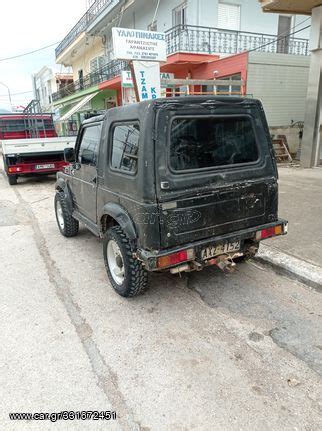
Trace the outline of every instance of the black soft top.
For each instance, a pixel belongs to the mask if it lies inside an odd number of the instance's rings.
[[[118,113],[122,119],[122,115],[127,115],[133,112],[142,111],[152,108],[153,106],[158,107],[176,105],[184,106],[184,105],[217,104],[215,103],[232,105],[236,104],[241,105],[258,105],[261,103],[256,99],[232,96],[209,96],[203,95],[201,96],[189,96],[177,97],[161,98],[139,102],[108,109],[106,113],[92,117],[84,121],[83,124],[87,124],[102,121],[105,119],[108,112],[113,113]]]

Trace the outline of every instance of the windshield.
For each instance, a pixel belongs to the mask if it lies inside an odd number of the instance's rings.
[[[253,126],[250,118],[246,116],[214,117],[177,118],[172,121],[170,136],[170,164],[172,169],[176,171],[206,168],[229,165],[249,163],[256,161],[258,158],[258,151]]]

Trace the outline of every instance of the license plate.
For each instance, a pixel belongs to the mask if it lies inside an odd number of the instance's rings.
[[[213,246],[209,246],[204,248],[201,253],[201,258],[204,260],[223,254],[240,250],[241,245],[241,241],[237,239],[237,241],[225,243]]]
[[[55,164],[38,164],[40,165],[36,165],[35,168],[36,169],[38,170],[43,169],[51,169],[55,168]]]

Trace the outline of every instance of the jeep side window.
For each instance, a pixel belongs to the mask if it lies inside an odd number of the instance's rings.
[[[137,170],[137,161],[138,157],[139,139],[140,129],[138,123],[124,123],[115,125],[113,129],[112,147],[111,168],[134,174]]]
[[[81,141],[78,155],[78,159],[79,163],[89,165],[96,166],[100,140],[101,128],[101,124],[96,124],[98,125],[89,126],[85,128],[83,132]]]

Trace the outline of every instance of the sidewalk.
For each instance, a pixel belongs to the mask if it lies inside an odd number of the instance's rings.
[[[289,220],[289,233],[285,236],[264,241],[260,249],[259,258],[263,259],[285,271],[291,273],[297,278],[322,291],[322,168],[308,169],[303,169],[296,167],[279,167],[279,217]]]

